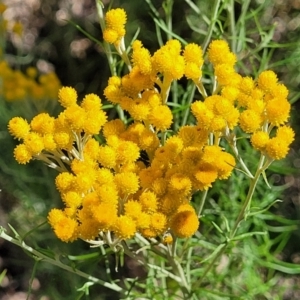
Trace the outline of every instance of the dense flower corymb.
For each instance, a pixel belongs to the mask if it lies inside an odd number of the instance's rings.
[[[14,149],[14,156],[19,163],[26,164],[32,159],[40,159],[60,172],[55,179],[55,185],[60,194],[64,207],[60,209],[54,208],[48,213],[48,220],[58,238],[65,242],[81,239],[86,240],[99,240],[112,246],[121,245],[122,240],[132,239],[137,232],[145,238],[160,237],[167,245],[177,238],[189,238],[198,231],[200,221],[191,201],[195,192],[208,190],[216,181],[228,179],[240,161],[222,147],[221,140],[227,140],[234,149],[237,139],[236,132],[242,131],[243,137],[250,138],[251,145],[269,162],[286,157],[295,132],[286,124],[290,113],[290,105],[287,99],[288,92],[285,86],[279,83],[276,74],[269,70],[262,72],[257,79],[241,76],[234,68],[237,58],[225,40],[212,41],[208,49],[208,58],[214,69],[215,90],[212,95],[207,95],[201,82],[204,59],[201,47],[193,42],[183,48],[179,40],[172,39],[152,54],[137,39],[132,46],[132,56],[127,60],[129,72],[121,77],[111,76],[103,94],[112,104],[120,106],[130,118],[128,123],[120,119],[108,120],[100,98],[94,94],[88,94],[79,102],[76,90],[71,87],[62,87],[58,93],[58,101],[64,109],[56,119],[45,112],[38,115],[29,122],[17,116],[9,122],[8,129],[12,136],[22,142]],[[194,101],[190,108],[195,121],[191,124],[185,124],[175,132],[169,94],[172,82],[184,76],[194,82],[204,99]],[[124,42],[126,15],[124,9],[112,9],[105,15],[106,27],[103,36],[105,41],[114,44],[121,55]]]

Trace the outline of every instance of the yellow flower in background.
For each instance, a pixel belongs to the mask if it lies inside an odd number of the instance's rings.
[[[23,26],[21,22],[18,22],[14,23],[12,30],[13,32],[14,33],[19,36],[22,36],[23,32]]]
[[[0,6],[0,13],[2,14],[7,8],[7,6],[3,3],[1,1]]]

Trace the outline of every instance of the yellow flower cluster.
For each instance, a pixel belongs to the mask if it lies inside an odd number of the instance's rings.
[[[100,98],[93,94],[87,95],[83,100],[80,106],[76,104],[77,100],[77,92],[72,88],[64,87],[59,90],[59,101],[65,109],[57,118],[52,117],[47,113],[40,113],[31,120],[30,124],[25,120],[19,117],[14,117],[9,121],[8,128],[11,135],[16,138],[24,142],[15,147],[14,153],[15,159],[21,164],[27,164],[32,158],[44,160],[48,163],[50,158],[56,158],[60,154],[64,157],[62,150],[68,150],[75,157],[79,157],[83,154],[82,143],[86,137],[94,134],[98,134],[101,128],[106,121],[106,115],[101,109],[101,105]],[[70,158],[66,157],[64,159],[65,163],[70,163]],[[74,148],[74,143],[80,146],[79,148]],[[85,136],[80,136],[84,132]]]
[[[28,67],[26,74],[25,74],[18,70],[14,70],[10,67],[6,61],[0,61],[0,76],[2,83],[0,89],[0,95],[7,101],[30,100],[34,100],[38,101],[43,100],[52,100],[56,99],[58,91],[61,85],[59,80],[54,72],[49,73],[41,75],[37,78],[37,70],[33,67]]]
[[[101,109],[101,99],[93,94],[87,95],[78,106],[77,101],[77,93],[73,88],[63,87],[59,92],[59,102],[65,109],[56,119],[45,113],[40,114],[33,118],[30,124],[24,119],[15,116],[8,124],[9,131],[15,138],[24,141],[15,148],[14,154],[18,163],[26,163],[33,158],[42,160],[61,171],[56,178],[55,184],[61,195],[65,209],[51,209],[48,219],[56,234],[63,241],[72,241],[78,238],[88,240],[96,238],[100,235],[114,233],[115,242],[133,237],[138,231],[146,237],[162,236],[168,232],[180,237],[189,237],[198,229],[199,223],[196,213],[189,203],[193,191],[206,188],[218,177],[225,178],[232,168],[235,161],[218,147],[204,145],[204,135],[199,128],[193,127],[181,131],[178,136],[169,137],[165,145],[161,147],[157,135],[138,120],[126,128],[121,120],[106,121],[106,115]],[[139,158],[142,150],[149,151],[155,157],[151,163],[144,164]],[[185,135],[202,134],[203,138],[196,139],[193,144],[185,145],[188,141]],[[100,145],[91,135],[102,134],[106,142]],[[216,168],[211,155],[218,155],[220,163]],[[184,166],[189,162],[189,170]],[[189,159],[195,160],[190,164]],[[210,175],[208,180],[206,172]]]
[[[258,77],[256,81],[249,77],[243,77],[234,70],[234,65],[236,61],[236,56],[231,52],[227,43],[222,40],[216,40],[210,44],[208,52],[208,57],[214,68],[214,72],[221,95],[213,95],[208,97],[203,101],[197,101],[192,104],[192,111],[196,118],[199,126],[206,129],[211,132],[225,134],[226,130],[231,129],[238,125],[246,133],[251,134],[251,142],[254,148],[260,151],[271,159],[282,159],[287,155],[290,145],[294,139],[294,132],[286,123],[289,117],[291,106],[287,99],[288,91],[284,85],[278,82],[276,74],[270,70],[262,72]],[[277,126],[278,128],[274,136],[272,129]]]
[[[106,42],[113,44],[118,44],[120,41],[124,36],[126,32],[125,27],[124,28],[126,21],[127,17],[126,13],[123,9],[119,8],[115,9],[113,9],[107,12],[105,16],[105,19],[106,27],[103,33],[103,37]]]
[[[272,159],[279,159],[285,156],[294,137],[294,131],[285,124],[289,116],[290,106],[287,100],[287,89],[277,82],[277,76],[271,71],[262,72],[256,81],[249,77],[243,77],[235,72],[234,65],[237,59],[225,41],[213,41],[209,46],[208,57],[213,65],[217,88],[214,94],[192,104],[191,109],[197,124],[184,126],[171,136],[165,132],[172,127],[173,115],[167,103],[171,82],[185,76],[199,86],[201,82],[203,58],[201,47],[191,43],[182,48],[178,40],[170,40],[152,55],[138,40],[132,44],[131,71],[122,77],[114,76],[110,78],[104,94],[109,101],[120,106],[130,114],[132,122],[126,126],[121,119],[108,121],[101,105],[101,99],[93,94],[87,95],[79,105],[76,90],[67,86],[59,90],[59,102],[65,109],[56,119],[45,113],[37,115],[29,124],[23,118],[12,118],[8,127],[12,136],[23,141],[13,152],[18,163],[26,163],[33,158],[42,160],[60,172],[54,181],[65,207],[61,209],[54,208],[49,212],[48,219],[57,237],[66,242],[80,238],[86,240],[100,240],[113,246],[125,239],[131,239],[137,232],[147,238],[160,236],[165,243],[171,243],[174,237],[184,238],[192,236],[199,227],[198,217],[190,202],[193,194],[199,190],[207,190],[216,180],[228,179],[236,164],[234,157],[219,146],[220,138],[229,136],[238,125],[245,133],[250,134],[253,147]],[[108,11],[106,16],[107,30],[104,34],[104,39],[115,44],[125,33],[126,14],[122,9]],[[275,125],[277,129],[274,137],[270,136]],[[92,136],[100,135],[101,144]]]

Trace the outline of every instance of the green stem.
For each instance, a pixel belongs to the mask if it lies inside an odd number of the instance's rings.
[[[5,228],[0,228],[0,237],[22,248],[26,251],[32,254],[33,256],[36,260],[41,260],[56,266],[87,279],[92,282],[98,284],[99,284],[105,287],[118,292],[122,291],[122,288],[114,283],[109,283],[97,278],[96,278],[73,267],[70,267],[60,262],[59,260],[53,259],[45,255],[29,246],[23,241],[14,238],[8,235],[4,232]]]
[[[233,133],[230,134],[230,132],[229,128],[226,128],[225,133],[225,137],[235,156],[241,165],[242,168],[248,177],[253,179],[254,177],[244,162],[242,158],[239,153],[236,142],[236,135]]]
[[[235,24],[236,24],[235,19],[235,15],[234,6],[235,0],[231,0],[229,1],[228,14],[230,22],[230,26],[231,40],[231,50],[233,53],[237,53],[236,45],[237,43],[237,36]]]
[[[192,101],[193,101],[196,88],[196,85],[194,84],[187,86],[187,91],[189,95],[188,102],[187,100],[186,106],[187,104],[187,109],[185,110],[183,118],[182,117],[181,127],[185,126],[187,123],[188,118],[190,115],[190,108]]]
[[[169,33],[173,32],[172,27],[172,16],[173,0],[165,0],[163,5],[166,16],[166,25],[168,29],[167,35],[167,39],[170,40],[172,39],[172,35]]]
[[[203,85],[203,84],[199,78],[199,81],[196,83],[195,83],[199,92],[203,97],[205,100],[208,96],[207,93]]]
[[[265,165],[264,163],[265,159],[265,155],[261,155],[256,172],[254,178],[251,179],[251,181],[248,193],[242,208],[236,220],[232,230],[231,232],[230,239],[232,239],[235,235],[241,222],[246,216],[249,210],[254,192],[260,176],[267,168],[270,164],[268,161]]]
[[[224,252],[226,248],[227,244],[223,244],[223,247],[220,248],[219,252],[217,252],[214,258],[211,262],[206,268],[204,271],[203,275],[193,284],[192,290],[194,290],[193,287],[195,287],[199,288],[200,285],[205,277],[211,269],[215,264],[216,262],[219,258]]]
[[[114,59],[111,50],[110,45],[105,41],[103,41],[103,43],[109,66],[111,73],[111,75],[115,75],[117,74]],[[96,0],[96,6],[99,19],[99,23],[102,31],[103,33],[105,29],[105,21],[103,7],[104,7],[101,1],[100,0]]]
[[[259,179],[260,175],[269,167],[272,162],[273,161],[268,161],[264,163],[265,159],[265,155],[261,155],[256,172],[254,178],[251,179],[251,181],[247,196],[243,205],[236,220],[232,230],[231,231],[229,238],[227,240],[219,250],[210,264],[205,269],[201,278],[194,283],[193,286],[197,287],[201,284],[207,273],[211,270],[215,263],[225,251],[227,246],[229,243],[234,237],[237,231],[242,220],[244,220],[247,215],[255,189]]]
[[[207,198],[208,190],[204,190],[206,191],[203,191],[201,196],[200,203],[197,216],[198,216],[199,219],[203,210],[206,199]]]
[[[216,0],[213,7],[212,11],[213,11],[211,19],[211,23],[210,23],[206,37],[204,42],[202,47],[204,53],[205,52],[211,39],[212,33],[214,29],[215,24],[217,20],[218,12],[221,1],[222,0]]]
[[[129,57],[128,56],[126,50],[124,38],[123,36],[122,38],[118,44],[116,43],[115,42],[115,47],[118,53],[121,57],[124,62],[127,66],[129,71],[130,72],[132,68]]]

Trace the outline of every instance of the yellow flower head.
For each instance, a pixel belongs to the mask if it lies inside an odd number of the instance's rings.
[[[231,175],[232,171],[235,166],[236,163],[234,157],[229,153],[225,152],[221,152],[221,154],[217,162],[218,178],[221,179],[226,179]]]
[[[212,111],[206,106],[206,104],[200,101],[195,101],[191,106],[191,110],[193,114],[196,118],[199,126],[208,129],[213,119],[214,115]]]
[[[115,182],[119,191],[121,195],[122,196],[123,196],[136,193],[139,187],[139,180],[138,176],[134,173],[130,172],[126,172],[122,173],[119,173],[115,175]]]
[[[73,219],[62,214],[62,215],[58,213],[58,210],[54,209],[53,209],[49,212],[48,219],[48,220],[55,233],[58,238],[65,242],[74,241],[77,237],[77,231],[78,223]]]
[[[53,133],[54,131],[55,121],[56,120],[47,113],[42,113],[40,114],[39,114],[33,118],[30,124],[32,130],[38,133],[42,134]]]
[[[227,42],[223,40],[215,40],[210,43],[208,51],[208,56],[209,60],[213,65],[226,64],[232,66],[236,63],[236,55],[231,52],[230,51],[229,46]]]
[[[201,70],[196,64],[191,62],[187,62],[186,64],[184,73],[187,78],[195,81],[196,83],[199,80],[202,75],[202,71]]]
[[[138,146],[134,143],[130,141],[120,141],[116,148],[117,159],[117,163],[122,164],[124,164],[134,162],[139,158],[140,154],[140,150]]]
[[[215,75],[217,78],[218,83],[222,86],[230,85],[235,86],[239,83],[240,79],[239,75],[235,72],[234,68],[232,65],[224,64],[219,64],[215,66]]]
[[[162,178],[154,178],[156,179],[152,180],[151,188],[156,195],[158,196],[162,196],[167,191],[167,187],[168,183],[166,179]]]
[[[95,189],[98,196],[102,203],[108,203],[112,204],[117,205],[118,201],[118,195],[117,188],[114,182],[109,182],[111,183],[100,185],[102,186],[96,186]]]
[[[194,43],[191,43],[186,45],[183,54],[183,56],[186,62],[190,62],[194,63],[199,67],[201,67],[203,63],[203,54],[202,50],[200,46]]]
[[[107,121],[107,117],[106,113],[102,110],[97,110],[99,111],[90,110],[86,115],[86,117],[83,124],[83,129],[86,134],[92,135],[99,134],[100,131],[102,127]]]
[[[204,164],[198,164],[198,165],[193,174],[194,178],[193,185],[193,189],[196,190],[206,190],[210,187],[211,187],[213,182],[217,179],[218,175],[216,168],[211,166],[212,165]]]
[[[84,210],[86,216],[87,211],[88,212],[92,213],[92,210],[95,206],[100,204],[100,199],[95,191],[93,192],[91,192],[85,195],[82,200],[82,206]],[[90,214],[89,215],[90,217]]]
[[[172,136],[168,138],[165,144],[165,148],[168,149],[166,150],[172,152],[172,156],[176,156],[175,157],[180,154],[184,146],[183,141],[180,137],[176,136]]]
[[[36,78],[36,77],[38,73],[37,69],[34,67],[28,67],[26,70],[26,75],[27,73],[28,77],[32,78]]]
[[[15,138],[21,140],[19,139],[24,139],[26,135],[30,132],[30,127],[27,121],[24,119],[20,117],[15,117],[11,119],[8,124],[8,129],[11,135]]]
[[[154,213],[153,213],[150,218],[151,218],[150,229],[157,233],[155,234],[157,235],[161,234],[166,230],[167,224],[167,220],[166,216],[162,213],[158,212]]]
[[[100,185],[104,185],[113,183],[114,179],[114,177],[112,173],[109,169],[105,168],[97,168],[96,173],[97,178],[96,179],[98,184]]]
[[[130,102],[130,104],[128,108],[128,111],[132,118],[137,121],[142,121],[147,119],[150,110],[150,106],[147,102],[140,98],[136,98]]]
[[[70,129],[77,131],[81,131],[84,123],[86,119],[86,114],[85,110],[76,104],[73,105],[68,107],[67,107],[65,111],[64,110],[65,118],[65,119],[68,124]]]
[[[148,213],[153,213],[157,210],[158,206],[158,202],[155,193],[154,193],[150,191],[144,191],[139,197],[139,201],[142,207],[142,210]]]
[[[114,77],[110,77],[107,87],[104,90],[104,94],[107,99],[111,102],[115,104],[120,103],[121,100],[124,95],[124,94],[121,88],[121,78],[120,78],[116,76],[112,76]]]
[[[157,136],[154,132],[149,129],[144,128],[146,129],[142,131],[139,137],[138,142],[139,147],[143,150],[150,151],[154,151],[159,145],[159,140]]]
[[[172,194],[166,193],[165,195],[160,198],[160,204],[159,211],[163,213],[167,216],[174,214],[180,204],[180,201],[176,198],[174,194]]]
[[[192,236],[198,229],[199,225],[199,221],[197,216],[194,211],[186,210],[188,211],[181,211],[175,214],[172,218],[170,226],[172,231],[177,237],[182,238],[187,238]]]
[[[43,142],[45,150],[49,151],[53,151],[57,148],[57,144],[55,143],[53,134],[46,134],[42,136],[43,140]]]
[[[28,149],[32,154],[37,154],[41,152],[44,149],[44,145],[42,136],[37,133],[33,132],[31,132],[27,134],[24,139],[24,143]]]
[[[235,99],[236,101],[240,92],[238,88],[236,86],[232,86],[228,85],[230,86],[224,86],[221,91],[221,96],[222,96],[227,99],[232,103],[234,103]]]
[[[100,203],[99,205],[95,205],[92,210],[93,216],[97,222],[98,222],[101,227],[102,230],[109,230],[114,224],[117,219],[117,208],[115,204],[107,203]]]
[[[287,126],[280,126],[282,127],[278,127],[276,132],[276,136],[280,138],[281,139],[285,140],[288,144],[291,144],[293,142],[295,135],[295,133],[291,127]]]
[[[122,216],[118,217],[114,225],[114,231],[116,235],[119,239],[129,239],[131,238],[135,235],[136,231],[136,225],[135,221],[131,218],[127,216]]]
[[[127,17],[126,13],[123,9],[119,8],[115,9],[113,9],[107,12],[105,16],[106,29],[104,30],[103,35],[104,40],[109,43],[114,43],[119,42],[120,39],[124,36],[126,32],[124,27],[126,23]]]
[[[253,133],[250,140],[252,145],[254,149],[261,151],[263,151],[266,145],[269,140],[269,136],[267,132],[261,131],[257,131]]]
[[[252,92],[255,87],[255,83],[253,79],[252,78],[247,76],[248,77],[242,77],[239,87],[240,91],[248,95],[251,95]]]
[[[142,212],[142,208],[141,204],[138,201],[130,200],[124,204],[124,209],[125,215],[130,217],[135,220],[137,219]]]
[[[247,133],[251,133],[259,129],[262,123],[262,119],[260,115],[255,111],[253,110],[247,109],[240,114],[240,118],[239,120],[241,129],[245,132]]]
[[[145,188],[149,188],[152,184],[155,179],[156,178],[160,176],[161,174],[160,170],[155,170],[154,168],[150,167],[142,169],[139,173],[139,177],[141,181],[141,187]]]
[[[82,203],[82,198],[80,194],[74,191],[69,191],[69,192],[62,194],[62,198],[64,202],[67,207],[75,207],[75,208],[79,207]]]
[[[189,147],[184,148],[182,152],[182,156],[183,160],[188,162],[189,161],[194,165],[196,165],[200,160],[202,156],[202,149],[199,149],[199,147],[191,146],[187,146]]]
[[[283,124],[288,120],[290,113],[291,106],[287,99],[283,98],[274,98],[274,99],[267,102],[265,110],[266,110],[266,117],[269,122],[273,125],[278,126]]]
[[[48,214],[48,222],[49,222],[51,226],[53,226],[63,219],[64,219],[65,215],[63,211],[59,209],[54,208],[54,209],[51,210]]]
[[[74,185],[75,189],[79,192],[85,193],[91,189],[96,180],[96,174],[95,170],[91,169],[92,168],[87,168],[86,171],[79,174],[75,177]]]
[[[174,193],[178,193],[182,196],[188,196],[191,191],[192,184],[190,179],[186,176],[178,173],[174,173],[169,180],[169,192]]]
[[[139,67],[138,68],[142,74],[147,75],[151,74],[152,70],[151,57],[149,50],[143,47],[142,43],[138,40],[135,40],[132,45],[133,51],[132,56],[132,60],[133,66]]]
[[[87,141],[83,150],[84,157],[87,156],[93,160],[95,160],[97,159],[99,154],[100,148],[99,142],[97,141],[93,138],[92,138]]]
[[[104,147],[100,147],[98,157],[97,159],[100,164],[104,167],[109,168],[114,168],[116,165],[116,150],[109,146],[102,146]]]
[[[16,146],[14,150],[14,157],[19,164],[25,164],[29,162],[32,159],[33,155],[31,151],[23,144],[20,144]]]
[[[263,71],[259,76],[257,80],[258,87],[264,91],[265,92],[271,92],[272,90],[272,89],[276,88],[277,83],[278,79],[276,74],[272,71],[268,70],[267,71]]]
[[[106,139],[110,136],[115,135],[119,136],[120,134],[126,130],[125,125],[123,121],[119,119],[115,119],[108,122],[103,126],[103,134]]]
[[[79,235],[81,239],[90,240],[94,239],[98,236],[100,227],[97,221],[89,217],[87,218],[82,218],[78,217],[79,221],[81,222],[78,228],[78,235]]]
[[[68,172],[62,172],[56,177],[55,182],[56,187],[59,191],[60,193],[64,193],[67,191],[72,188],[74,182],[75,176],[72,174]]]
[[[167,77],[175,80],[179,79],[183,76],[185,68],[185,63],[184,58],[180,55],[181,47],[179,40],[169,40],[166,44],[156,51],[152,57],[152,65],[155,71],[163,74]]]
[[[62,149],[69,149],[72,147],[73,139],[74,141],[72,134],[71,136],[71,132],[67,131],[58,131],[54,133],[54,140],[58,147]]]
[[[59,103],[65,108],[76,104],[77,98],[77,93],[75,89],[71,87],[63,87],[59,90],[58,99]]]
[[[166,244],[172,244],[173,242],[173,238],[171,234],[166,234],[163,238],[163,243]]]
[[[280,84],[278,82],[274,88],[273,86],[273,88],[270,92],[271,99],[272,98],[276,97],[281,98],[287,98],[289,93],[288,89],[287,88],[284,84]]]
[[[284,137],[280,136],[276,136],[276,137],[270,139],[266,145],[265,152],[266,150],[266,153],[271,159],[278,160],[285,158],[289,150],[289,146],[290,144],[286,141]]]
[[[148,117],[149,122],[159,131],[164,131],[171,127],[173,117],[172,113],[169,107],[164,105],[159,105],[151,110]]]
[[[100,97],[95,94],[89,94],[85,96],[81,104],[81,106],[86,112],[89,111],[99,111],[102,105]]]

